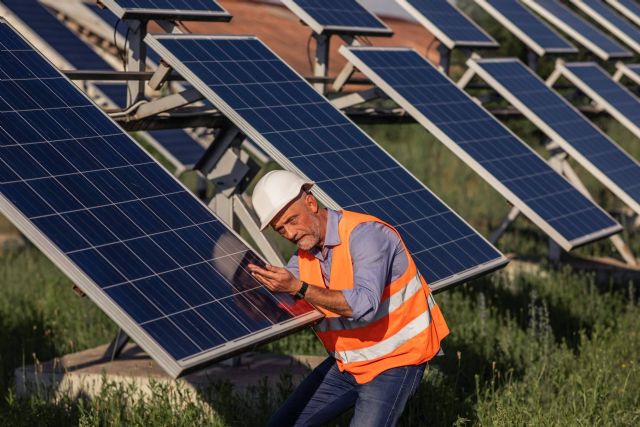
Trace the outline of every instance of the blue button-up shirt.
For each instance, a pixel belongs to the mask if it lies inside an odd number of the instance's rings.
[[[377,222],[365,222],[357,226],[350,235],[349,246],[353,264],[354,280],[354,288],[342,291],[349,306],[353,313],[353,320],[366,322],[372,320],[379,306],[382,293],[386,285],[398,279],[406,270],[408,266],[407,256],[399,237],[394,231],[384,225]],[[310,251],[320,262],[325,287],[329,287],[333,247],[341,243],[338,231],[338,224],[342,216],[340,212],[329,209],[324,243],[322,248],[314,248]],[[298,256],[296,252],[288,262],[287,269],[299,278]]]

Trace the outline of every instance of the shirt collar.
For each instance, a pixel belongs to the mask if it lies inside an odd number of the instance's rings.
[[[341,212],[330,209],[327,209],[328,214],[327,219],[327,223],[325,233],[325,237],[323,247],[322,249],[315,247],[310,251],[315,257],[320,259],[324,259],[322,253],[325,248],[339,245],[341,241],[338,228],[339,222],[342,216]]]

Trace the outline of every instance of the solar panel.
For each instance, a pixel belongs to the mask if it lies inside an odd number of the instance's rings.
[[[77,69],[110,71],[114,68],[53,15],[47,8],[36,0],[2,0],[14,15],[25,23],[42,39],[52,44],[52,48],[72,67]],[[147,133],[147,140],[170,161],[176,167],[181,170],[191,168],[204,153],[204,148],[187,133],[181,130],[170,130],[166,131],[152,131]],[[105,97],[121,108],[127,106],[127,86],[122,84],[104,83],[95,85]]]
[[[0,211],[26,235],[137,343],[169,373],[175,376],[236,351],[301,327],[321,316],[307,303],[296,302],[286,294],[273,295],[255,281],[245,268],[248,262],[262,262],[239,237],[222,223],[177,180],[168,173],[69,81],[32,48],[4,21],[0,19]]]
[[[396,0],[403,8],[441,42],[449,49],[453,49],[456,47],[463,47],[494,48],[499,46],[497,42],[489,35],[472,21],[452,3],[446,0]]]
[[[534,14],[525,7],[517,0],[476,0],[474,1],[501,24],[505,27],[530,49],[540,56],[549,53],[557,54],[566,53],[576,53],[578,50],[570,43],[553,29],[547,25]]]
[[[629,19],[636,24],[640,26],[640,5],[636,1],[632,0],[606,0],[609,4]]]
[[[355,0],[282,0],[283,3],[317,34],[328,34],[335,33],[359,35],[386,36],[391,36],[392,32],[385,24],[372,13],[366,9]]]
[[[121,19],[146,20],[151,19],[174,20],[201,21],[229,21],[232,17],[227,11],[214,0],[99,0],[103,4]]]
[[[492,60],[488,59],[468,61],[469,66],[549,137],[631,208],[640,213],[640,165],[585,117],[570,103],[550,88],[534,73],[517,59],[504,58]]]
[[[621,16],[616,13],[601,0],[570,0],[575,6],[622,41],[628,46],[632,48],[636,53],[640,53],[640,30],[635,26]]]
[[[90,46],[83,42],[68,28],[44,6],[36,0],[0,0],[4,5],[19,19],[74,67],[78,69],[93,70],[110,70],[111,68]]]
[[[340,51],[353,64],[421,124],[485,179],[515,206],[566,250],[608,235],[619,230],[618,224],[604,211],[584,196],[564,178],[551,168],[549,164],[454,83],[412,48],[350,48],[342,47]]]
[[[434,289],[442,289],[504,265],[506,260],[501,254],[320,94],[298,74],[255,37],[172,35],[148,35],[145,40],[172,67],[248,136],[282,166],[317,182],[314,192],[325,205],[368,213],[384,219],[399,229],[420,270]]]
[[[640,137],[640,100],[630,91],[622,85],[614,80],[608,73],[593,62],[587,63],[572,63],[558,64],[558,69],[562,71],[562,75],[575,85],[581,91],[600,105],[619,122],[622,124],[638,137]]]
[[[587,21],[556,0],[521,0],[524,4],[533,10],[600,58],[606,60],[613,58],[620,58],[634,56],[631,52]]]

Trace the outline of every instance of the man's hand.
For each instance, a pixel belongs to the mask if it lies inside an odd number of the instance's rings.
[[[248,267],[253,277],[255,278],[272,292],[281,292],[293,295],[300,289],[301,285],[300,281],[290,272],[285,268],[278,267],[267,264],[265,269],[253,264],[249,264]]]

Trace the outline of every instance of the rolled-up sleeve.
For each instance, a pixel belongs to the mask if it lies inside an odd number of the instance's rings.
[[[373,319],[378,309],[384,288],[390,278],[394,257],[400,244],[400,240],[396,233],[382,224],[374,222],[367,222],[357,226],[351,234],[349,241],[354,273],[354,288],[343,291],[345,298],[353,313],[351,318],[356,321],[368,322]]]
[[[290,259],[287,264],[286,269],[290,272],[298,279],[300,278],[299,268],[298,257],[298,252],[296,251]]]

